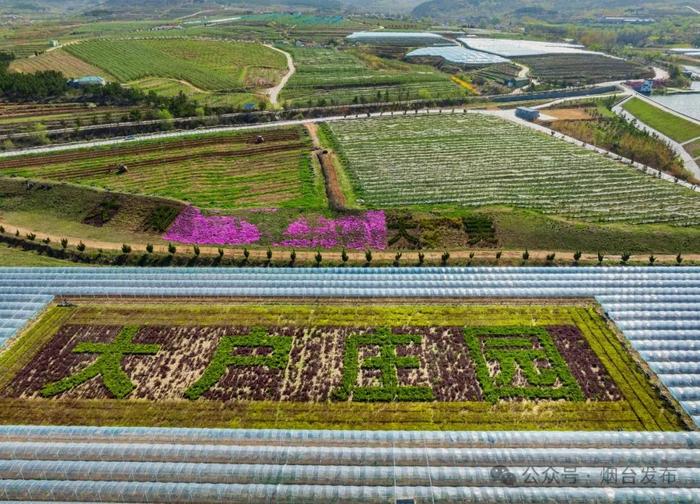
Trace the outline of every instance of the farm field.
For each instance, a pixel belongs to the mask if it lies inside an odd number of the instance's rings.
[[[311,143],[305,130],[301,127],[226,134],[219,134],[183,139],[171,139],[53,154],[7,158],[0,162],[0,175],[69,182],[128,193],[165,197],[187,202],[203,208],[291,207],[300,208],[319,206],[318,184],[310,158]],[[119,165],[126,165],[127,171],[118,171]],[[263,143],[256,143],[258,135],[263,137]]]
[[[130,113],[135,110],[142,114],[146,110],[142,107],[129,107],[91,106],[79,103],[35,104],[12,104],[0,102],[0,135],[7,135],[11,136],[24,132],[31,132],[36,125],[40,124],[49,129],[73,128],[78,124],[82,125],[101,124],[130,120]],[[8,150],[14,147],[10,145]],[[0,149],[6,147],[2,145]]]
[[[700,224],[700,197],[691,191],[654,178],[599,155],[526,128],[486,114],[460,114],[368,119],[330,123],[329,128],[334,135],[340,158],[353,181],[356,193],[369,207],[378,208],[407,206],[416,207],[454,205],[468,207],[503,206],[530,209],[584,221],[633,224],[660,223],[688,226]]]
[[[259,100],[264,90],[275,85],[287,71],[286,59],[283,55],[258,43],[183,39],[95,39],[72,44],[35,58],[18,60],[13,63],[13,70],[20,71],[58,70],[70,75],[101,75],[107,79],[138,87],[142,85],[145,91],[154,90],[174,94],[181,90],[203,102],[235,104]]]
[[[0,356],[0,423],[50,422],[55,424],[229,427],[497,430],[684,430],[684,423],[654,387],[590,300],[546,301],[522,304],[515,300],[425,304],[418,300],[400,303],[282,301],[265,303],[228,299],[194,302],[100,299],[73,300],[69,306],[52,306]]]
[[[388,99],[396,100],[464,97],[465,93],[460,87],[451,81],[449,75],[442,73],[430,66],[408,64],[400,61],[381,58],[375,55],[359,51],[342,51],[333,49],[309,48],[285,48],[292,56],[298,69],[283,90],[281,99],[296,105],[316,105],[322,100],[329,104],[347,104],[359,101],[364,102],[386,101]]]
[[[660,109],[640,99],[634,98],[624,103],[623,108],[628,112],[636,117],[645,124],[674,140],[681,143],[685,142],[700,136],[700,126],[675,115]]]
[[[17,59],[12,62],[10,66],[11,71],[26,73],[34,73],[42,71],[54,70],[62,72],[66,77],[73,78],[88,76],[99,76],[109,80],[114,80],[113,76],[103,69],[89,63],[75,56],[63,49],[58,49],[43,53],[36,57]]]
[[[699,183],[673,149],[664,142],[637,128],[624,119],[618,116],[611,110],[614,102],[610,101],[606,103],[596,100],[579,104],[576,108],[564,109],[548,108],[545,113],[557,120],[547,124],[548,127],[561,133],[620,155],[692,183]]]
[[[530,75],[541,81],[567,86],[652,77],[655,73],[649,68],[623,60],[595,54],[568,54],[566,55],[555,55],[520,57],[518,61],[531,69]]]

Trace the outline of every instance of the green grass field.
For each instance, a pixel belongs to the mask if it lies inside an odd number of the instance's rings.
[[[534,210],[547,214],[560,215],[579,221],[638,224],[663,223],[685,226],[700,225],[700,194],[655,178],[595,153],[499,118],[479,113],[414,116],[331,122],[330,128],[336,137],[340,156],[354,183],[357,195],[370,207],[379,208],[408,206],[421,208],[454,206],[473,207],[502,206]]]
[[[305,129],[299,127],[293,128],[248,131],[239,133],[199,136],[194,138],[162,140],[95,149],[86,154],[80,151],[70,151],[50,156],[30,156],[0,161],[0,174],[47,180],[63,181],[122,192],[170,198],[190,203],[202,208],[232,209],[264,207],[316,208],[322,205],[323,190],[318,183],[319,177],[310,160],[311,143]],[[118,173],[118,165],[126,165],[128,172]],[[255,143],[257,135],[262,135],[266,140],[259,144]]]
[[[682,143],[700,136],[700,126],[675,115],[664,111],[646,102],[636,98],[631,99],[622,106],[625,110],[636,117],[642,122],[655,129],[661,133],[678,142]]]
[[[0,356],[0,423],[13,424],[31,422],[76,425],[148,425],[194,427],[475,430],[684,430],[685,426],[676,411],[661,396],[590,300],[523,304],[510,300],[497,304],[410,303],[282,302],[237,301],[189,302],[95,299],[74,301],[70,307],[51,307]],[[125,355],[122,364],[133,387],[115,389],[71,384],[48,387],[96,362],[95,355],[72,353],[77,344],[112,340],[119,334],[130,339],[126,345],[150,342],[147,355]],[[510,350],[496,340],[506,337],[519,348],[534,343],[518,334],[532,334],[544,344],[531,358],[550,363],[530,378],[504,376]],[[404,363],[382,368],[379,379],[369,363],[376,340],[405,355]],[[249,348],[249,353],[236,352],[222,366],[211,364],[223,355],[216,349],[229,344]],[[474,336],[495,347],[491,354],[471,347],[469,342]],[[480,367],[483,359],[499,364],[503,374]],[[194,387],[207,392],[195,399],[186,394]],[[274,348],[273,354],[255,352],[255,346]],[[560,378],[570,391],[562,395]],[[365,403],[365,394],[375,399]]]
[[[408,64],[400,61],[381,58],[371,54],[358,51],[317,48],[285,48],[291,54],[297,66],[297,71],[282,92],[281,99],[296,105],[317,105],[321,99],[328,104],[348,104],[356,101],[369,102],[402,99],[402,100],[465,97],[465,91],[452,82],[448,75],[428,66]]]

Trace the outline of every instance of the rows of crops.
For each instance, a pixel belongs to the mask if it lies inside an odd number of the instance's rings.
[[[115,79],[108,72],[73,55],[63,49],[57,49],[32,58],[17,59],[11,63],[10,70],[25,73],[33,73],[41,71],[53,70],[62,72],[67,77],[74,78],[88,76],[100,76],[106,79],[111,80]]]
[[[103,69],[121,82],[128,82],[148,77],[161,77],[183,80],[202,90],[221,90],[240,91],[248,89],[272,87],[287,69],[286,59],[283,55],[259,44],[203,40],[171,39],[150,39],[108,40],[104,39],[83,42],[68,46],[64,49],[84,61]]]
[[[429,67],[382,59],[375,56],[365,55],[364,60],[353,52],[314,48],[288,48],[294,59],[297,66],[297,71],[282,92],[282,99],[304,104],[310,101],[314,104],[323,99],[330,103],[350,103],[357,100],[371,101],[382,101],[388,96],[392,99],[413,99],[464,96],[463,90],[449,80],[449,76]]]
[[[289,205],[304,207],[312,200],[315,193],[312,168],[309,162],[310,143],[303,129],[293,128],[260,132],[264,142],[255,144],[258,133],[241,133],[230,135],[217,135],[185,140],[156,141],[124,146],[112,146],[106,149],[66,152],[45,156],[11,158],[0,163],[0,173],[36,179],[67,181],[129,193],[168,197],[190,202],[205,208],[275,207]]]
[[[649,223],[661,222],[679,225],[694,225],[700,223],[700,197],[691,191],[643,174],[599,155],[492,116],[471,113],[463,114],[385,118],[335,122],[330,125],[341,146],[341,153],[358,192],[367,204],[374,207],[447,204],[470,206],[502,205],[539,210],[546,213],[559,214],[583,220],[610,222]]]
[[[520,57],[518,60],[531,69],[531,76],[542,81],[565,85],[579,85],[602,82],[651,77],[653,76],[653,72],[650,68],[624,60],[596,54],[570,55],[555,55]]]

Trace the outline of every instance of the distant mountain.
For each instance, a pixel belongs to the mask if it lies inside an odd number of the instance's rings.
[[[496,16],[529,17],[546,20],[559,20],[572,17],[589,17],[604,13],[640,16],[663,12],[685,14],[683,6],[687,3],[680,0],[658,0],[654,1],[640,0],[579,0],[575,1],[567,0],[428,0],[413,9],[412,14],[416,17],[423,18],[427,17],[442,20],[478,21],[492,18]]]

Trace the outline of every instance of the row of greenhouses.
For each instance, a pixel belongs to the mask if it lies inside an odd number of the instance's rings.
[[[0,427],[0,500],[115,502],[339,502],[387,503],[406,498],[411,502],[586,502],[691,503],[700,499],[700,439],[698,433],[556,432],[455,432],[341,431],[62,427]]]

